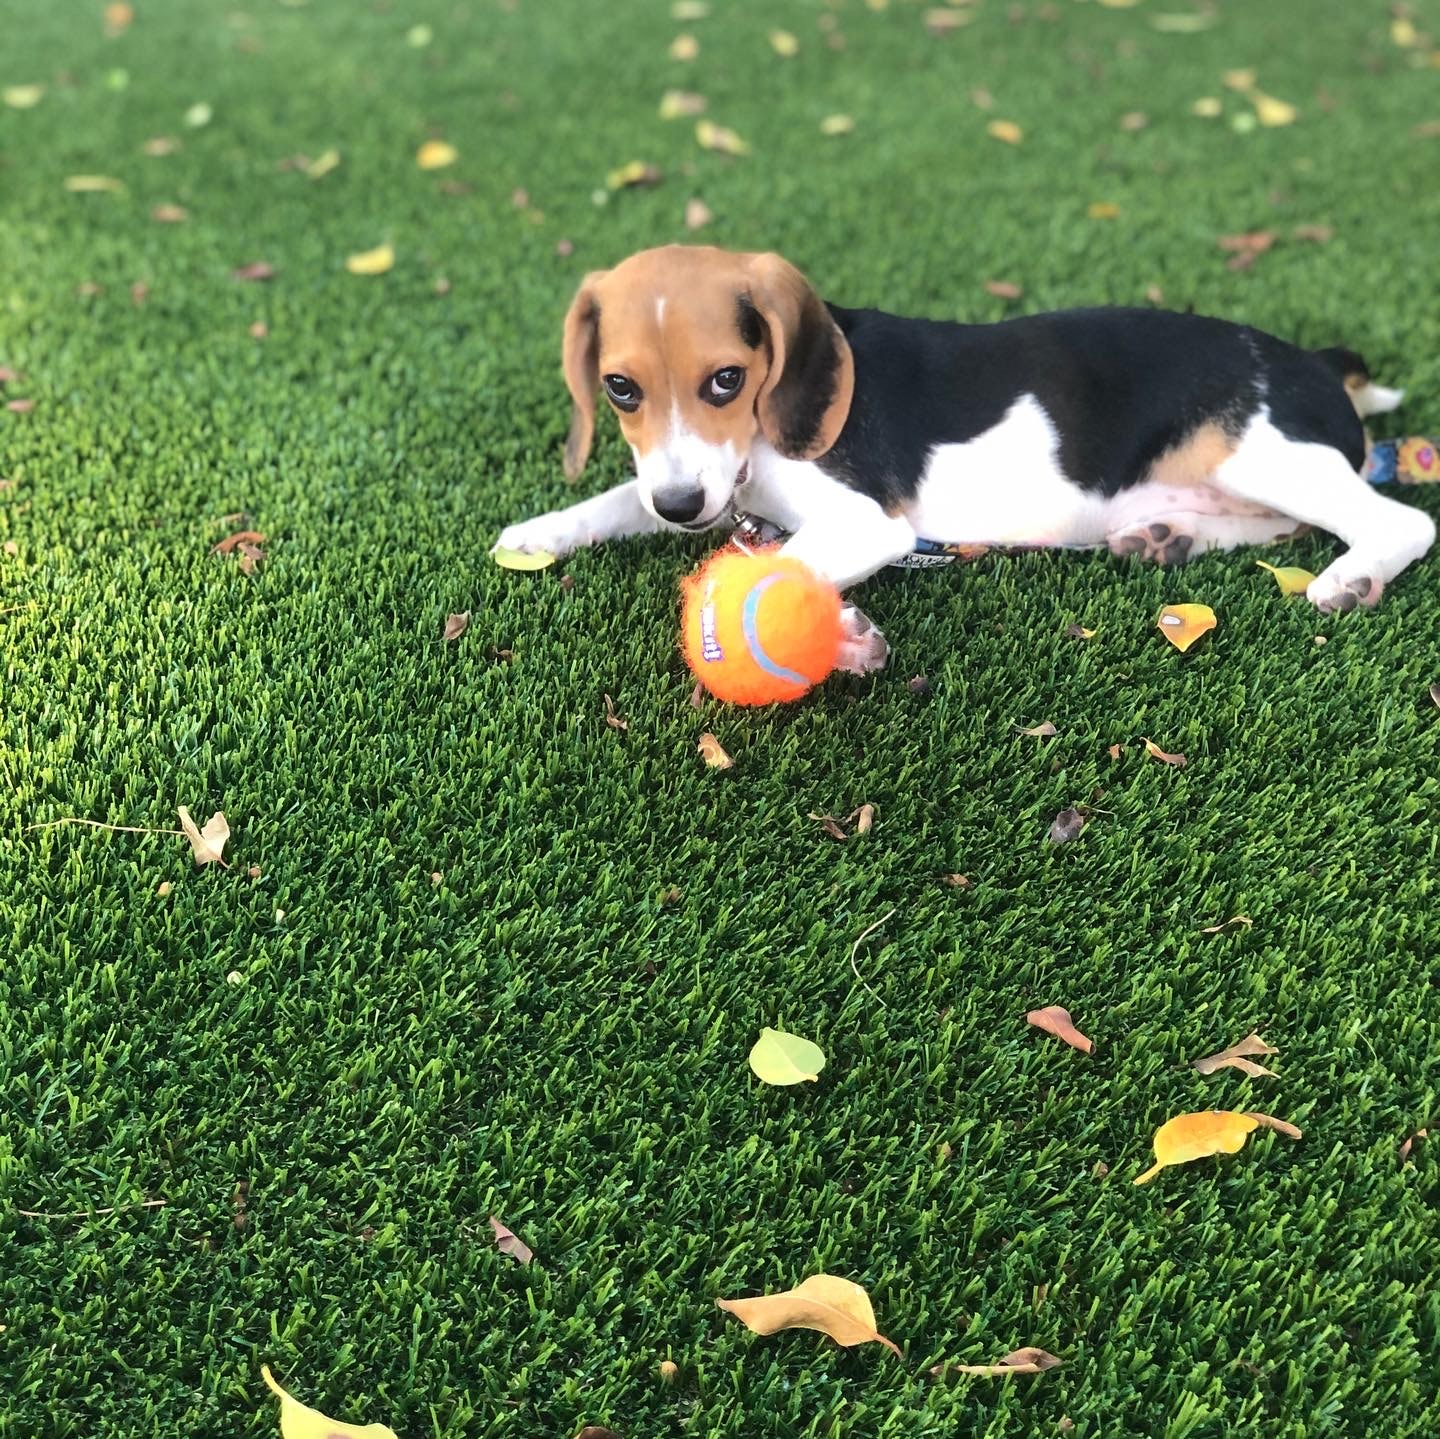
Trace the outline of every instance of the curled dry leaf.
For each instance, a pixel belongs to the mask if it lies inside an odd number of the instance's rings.
[[[1053,723],[1047,721],[1031,727],[1023,727],[1019,725],[1011,726],[1022,735],[1033,737],[1052,737],[1058,734],[1058,730]]]
[[[698,143],[705,149],[737,156],[747,155],[750,151],[750,147],[734,130],[709,120],[702,120],[697,124],[695,135]]]
[[[1064,633],[1066,637],[1090,641],[1098,631],[1089,629],[1077,623],[1072,623],[1066,627]]]
[[[1198,933],[1205,934],[1216,934],[1236,925],[1247,927],[1252,926],[1253,920],[1249,916],[1242,914],[1237,914],[1220,923],[1202,928]]]
[[[1023,287],[1015,282],[999,280],[984,281],[984,290],[994,297],[1009,300],[1019,300],[1023,294]]]
[[[848,839],[848,835],[839,821],[832,816],[809,812],[808,818],[820,825],[824,832],[833,839],[843,842]]]
[[[1052,822],[1047,837],[1050,844],[1057,845],[1067,844],[1078,838],[1086,823],[1085,817],[1077,808],[1067,808],[1059,813]]]
[[[431,139],[421,145],[416,154],[415,161],[418,168],[427,172],[451,166],[459,157],[459,153],[455,146],[443,140]]]
[[[668,90],[662,97],[659,108],[659,117],[664,120],[680,118],[692,118],[703,114],[707,105],[706,98],[701,94],[680,90]]]
[[[450,642],[460,637],[468,627],[470,620],[470,612],[457,612],[447,616],[442,635],[443,641]]]
[[[1431,700],[1437,708],[1440,708],[1440,681],[1430,683],[1428,691]]]
[[[369,250],[352,254],[345,260],[345,268],[349,273],[359,276],[378,276],[386,273],[394,267],[396,256],[393,246],[387,243]]]
[[[617,1432],[603,1426],[587,1425],[576,1435],[574,1439],[622,1439]]]
[[[1217,1053],[1191,1062],[1193,1068],[1202,1074],[1209,1075],[1221,1068],[1235,1068],[1252,1077],[1268,1076],[1277,1077],[1271,1070],[1253,1062],[1248,1056],[1260,1055],[1271,1056],[1279,1051],[1267,1045],[1258,1033],[1251,1033],[1239,1042]]]
[[[334,1420],[296,1400],[275,1381],[268,1366],[261,1366],[261,1376],[265,1383],[280,1400],[280,1429],[283,1439],[396,1439],[395,1432],[383,1424],[354,1425]]]
[[[687,202],[684,213],[684,223],[687,229],[694,230],[700,229],[711,223],[714,217],[711,211],[704,201],[698,198],[692,198]]]
[[[1267,571],[1273,576],[1282,594],[1289,596],[1304,595],[1309,585],[1317,577],[1312,573],[1301,568],[1287,567],[1275,567],[1263,561],[1256,560],[1257,566]]]
[[[267,542],[265,533],[252,530],[242,530],[228,536],[213,547],[212,554],[228,555],[243,545],[259,546]]]
[[[948,887],[955,888],[968,888],[972,884],[968,876],[962,873],[949,873],[941,876],[941,882]]]
[[[1251,267],[1259,256],[1271,248],[1275,240],[1274,231],[1256,231],[1222,236],[1217,238],[1218,247],[1231,255],[1226,267],[1232,270],[1243,270]]]
[[[846,1279],[824,1274],[813,1276],[791,1291],[739,1300],[716,1300],[717,1306],[736,1317],[756,1334],[769,1335],[789,1328],[804,1328],[824,1333],[844,1348],[877,1341],[900,1357],[899,1347],[877,1332],[873,1308],[864,1288]]]
[[[1042,1349],[1034,1347],[1024,1347],[1011,1352],[996,1363],[983,1365],[937,1365],[930,1372],[932,1377],[941,1378],[950,1373],[984,1377],[1041,1373],[1060,1366],[1063,1361]]]
[[[705,732],[700,736],[697,748],[707,766],[713,768],[727,770],[733,767],[733,761],[713,733]]]
[[[777,1086],[787,1086],[803,1082],[816,1081],[826,1062],[825,1054],[812,1042],[784,1031],[765,1027],[749,1053],[748,1060],[751,1069],[762,1082]]]
[[[488,1218],[494,1234],[497,1247],[501,1253],[513,1258],[522,1265],[528,1265],[533,1258],[533,1251],[522,1241],[502,1222],[493,1215]]]
[[[250,282],[261,282],[268,281],[274,278],[276,271],[270,263],[263,261],[257,261],[238,267],[230,272],[231,280]]]
[[[605,708],[605,721],[607,726],[621,732],[628,732],[628,722],[617,713],[612,697],[607,692],[603,697]]]
[[[1027,1012],[1025,1017],[1028,1023],[1060,1039],[1080,1051],[1089,1054],[1093,1052],[1093,1042],[1076,1028],[1067,1009],[1061,1006],[1049,1006]]]
[[[1244,1146],[1250,1132],[1262,1125],[1277,1129],[1295,1138],[1301,1138],[1300,1131],[1293,1126],[1272,1117],[1248,1112],[1204,1111],[1178,1116],[1162,1125],[1155,1133],[1153,1143],[1157,1163],[1132,1181],[1136,1185],[1147,1183],[1164,1168],[1223,1153],[1234,1153]]]
[[[1147,753],[1161,762],[1177,767],[1183,767],[1187,765],[1189,759],[1182,753],[1170,753],[1165,751],[1148,738],[1142,737]]]
[[[861,835],[869,833],[874,825],[875,807],[868,802],[860,806],[851,817],[855,822],[855,833]]]
[[[1218,622],[1213,610],[1209,606],[1194,604],[1164,606],[1157,617],[1156,624],[1168,641],[1184,654],[1206,633],[1216,628]]]
[[[31,412],[35,406],[35,401],[30,398],[17,398],[6,402],[6,409],[13,413],[22,414]]]
[[[1400,1145],[1398,1152],[1398,1160],[1402,1165],[1408,1160],[1416,1140],[1424,1140],[1428,1138],[1428,1128],[1419,1128]]]
[[[177,204],[169,203],[162,203],[153,207],[150,213],[152,220],[158,223],[172,224],[185,223],[189,217],[189,211]]]
[[[1268,1128],[1297,1140],[1303,1137],[1302,1132],[1299,1128],[1288,1122],[1266,1114],[1251,1111],[1247,1113],[1247,1117],[1253,1120],[1260,1126]]]
[[[1123,754],[1125,747],[1119,743],[1114,743],[1109,746],[1107,752],[1109,756],[1112,760],[1119,760]]]
[[[227,868],[223,855],[224,847],[230,836],[228,823],[223,812],[216,812],[206,823],[203,829],[197,827],[187,807],[182,805],[177,809],[182,828],[191,845],[197,868],[214,863]]]
[[[1291,233],[1294,240],[1323,244],[1330,242],[1334,236],[1335,232],[1333,227],[1325,224],[1299,224],[1294,227]]]
[[[607,177],[607,187],[612,190],[652,186],[659,184],[663,176],[657,166],[636,160],[611,171]]]

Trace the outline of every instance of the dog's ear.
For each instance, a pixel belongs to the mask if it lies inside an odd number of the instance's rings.
[[[565,379],[573,401],[572,420],[564,451],[564,472],[567,479],[576,480],[586,463],[592,446],[597,392],[599,387],[598,361],[599,347],[599,304],[595,288],[606,272],[596,271],[585,276],[571,304],[564,323],[563,364]]]
[[[767,327],[770,370],[755,402],[762,433],[781,455],[795,459],[815,459],[833,447],[849,413],[854,383],[854,364],[849,345],[823,302],[796,268],[776,253],[752,255],[747,266],[750,288],[749,299]]]

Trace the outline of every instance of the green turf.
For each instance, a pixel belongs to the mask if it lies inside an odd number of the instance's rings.
[[[706,547],[680,538],[583,554],[540,577],[499,573],[484,554],[500,525],[566,500],[557,326],[580,275],[646,245],[681,238],[684,201],[705,198],[716,243],[785,251],[836,301],[963,318],[1145,295],[1253,322],[1310,344],[1351,343],[1412,397],[1396,430],[1440,431],[1439,143],[1410,133],[1440,115],[1440,70],[1392,43],[1384,0],[1227,0],[1204,34],[1157,33],[1158,0],[1130,9],[986,0],[969,29],[933,40],[915,3],[713,0],[711,17],[681,27],[660,0],[254,1],[142,0],[129,33],[105,39],[98,0],[8,0],[0,84],[45,83],[38,108],[0,108],[0,361],[24,372],[34,411],[0,418],[0,1054],[0,1436],[270,1435],[276,1419],[259,1364],[332,1413],[421,1435],[567,1438],[587,1422],[650,1436],[1027,1436],[1226,1436],[1431,1435],[1437,1426],[1436,1141],[1399,1165],[1396,1146],[1440,1111],[1436,972],[1440,559],[1409,572],[1376,612],[1323,620],[1236,554],[1167,574],[1105,557],[1038,555],[871,582],[864,603],[894,643],[891,671],[772,715],[694,709],[674,645],[676,578]],[[800,1333],[757,1339],[713,1306],[826,1270],[864,1283],[906,1360]],[[1132,1188],[1161,1120],[1208,1106],[1266,1109],[1303,1127]],[[177,804],[230,816],[232,868],[195,872],[183,839],[28,826],[66,815],[170,829]],[[763,1090],[744,1057],[767,1023],[817,1039],[830,1061],[817,1086]],[[655,118],[664,88],[694,87],[754,148],[739,161],[697,149],[692,124]],[[1238,134],[1222,71],[1246,64],[1302,114],[1293,127]],[[1039,1379],[931,1381],[934,1363],[989,1361],[1028,1343],[1066,1362]],[[1184,1066],[1256,1028],[1280,1049],[1277,1081]],[[1161,602],[1207,601],[1221,627],[1182,658],[1151,627]],[[207,553],[240,510],[271,538],[258,575]],[[1089,1059],[1026,1026],[1026,1009],[1065,1003],[1098,1045]],[[1249,272],[1227,270],[1217,235],[1272,227],[1282,238]],[[661,186],[593,201],[610,169],[636,158],[662,167]],[[877,806],[874,832],[838,845],[806,816]],[[609,421],[581,492],[616,481],[626,457]],[[399,261],[383,279],[348,276],[343,257],[392,239]],[[1076,844],[1043,844],[1053,814],[1079,802],[1098,810]],[[435,131],[461,150],[453,170],[423,175],[412,154]],[[535,1248],[528,1270],[493,1251],[492,1212]],[[276,163],[334,146],[343,164],[319,182]],[[733,774],[704,771],[694,752],[707,727],[735,754]],[[1319,570],[1334,548],[1320,536],[1266,554]],[[153,1199],[167,1206],[86,1219],[22,1218]],[[68,174],[113,175],[125,194],[66,194]],[[1139,735],[1190,757],[1182,772],[1145,757]],[[691,66],[665,54],[682,27],[703,44]],[[227,278],[257,259],[279,271],[267,286]],[[778,22],[801,38],[788,62],[765,39]],[[1025,127],[1018,148],[986,137],[994,117]],[[1254,927],[1206,937],[1196,931],[1242,910]],[[1333,225],[1329,244],[1290,240],[1295,224]],[[823,141],[821,118],[850,113],[854,134]],[[990,298],[985,279],[1024,284],[1019,303]],[[439,633],[455,610],[474,617],[452,646]],[[184,140],[166,159],[140,152],[158,134]],[[188,207],[188,224],[153,223],[162,202]],[[1010,730],[1051,719],[1050,742]],[[603,723],[608,692],[630,730]]]

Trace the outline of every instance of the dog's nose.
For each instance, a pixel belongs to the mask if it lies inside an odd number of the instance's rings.
[[[655,511],[662,519],[677,523],[684,523],[695,519],[702,511],[705,501],[705,493],[702,487],[691,487],[683,485],[671,485],[656,489],[652,497]]]

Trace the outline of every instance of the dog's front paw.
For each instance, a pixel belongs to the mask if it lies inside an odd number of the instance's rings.
[[[1359,607],[1372,607],[1378,603],[1385,587],[1379,578],[1366,573],[1355,574],[1338,560],[1310,582],[1306,590],[1307,598],[1323,613],[1348,612]]]
[[[501,533],[492,549],[506,549],[527,553],[545,552],[559,558],[585,543],[584,537],[577,534],[571,521],[562,512],[552,512],[506,527]]]
[[[888,659],[888,645],[882,632],[856,606],[848,605],[841,611],[842,637],[836,668],[848,673],[863,674],[883,668]]]

